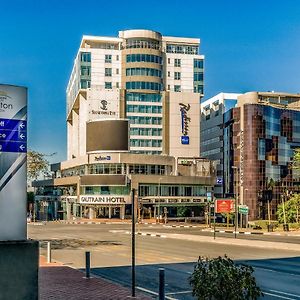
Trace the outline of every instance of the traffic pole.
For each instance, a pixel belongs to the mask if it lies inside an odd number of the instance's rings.
[[[132,189],[132,297],[135,297],[135,282],[136,278],[135,273],[135,189]]]
[[[47,243],[47,262],[50,263],[51,263],[52,260],[51,255],[51,243],[49,240]]]
[[[86,268],[86,278],[89,279],[90,277],[90,252],[88,251],[85,252]]]
[[[165,300],[165,269],[163,268],[159,268],[159,300]]]

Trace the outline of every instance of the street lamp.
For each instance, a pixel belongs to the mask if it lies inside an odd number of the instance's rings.
[[[236,238],[238,223],[238,195],[236,181],[234,180],[234,188],[235,194],[234,192],[235,196],[235,238]],[[232,170],[233,169],[237,174],[239,170],[238,167],[234,166],[231,166]],[[235,180],[235,175],[234,178]]]
[[[158,206],[158,214],[157,219],[159,224],[160,222],[160,216],[161,218],[160,213],[160,209],[161,193],[161,180],[164,178],[160,177],[159,179],[158,190],[158,201],[159,199]]]

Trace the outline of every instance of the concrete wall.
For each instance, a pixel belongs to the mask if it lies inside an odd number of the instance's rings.
[[[34,300],[38,299],[38,278],[39,256],[39,246],[37,241],[27,240],[29,241],[12,242],[12,241],[0,242],[0,300]]]

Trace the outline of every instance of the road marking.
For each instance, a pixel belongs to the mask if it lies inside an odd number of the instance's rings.
[[[250,262],[250,265],[255,269],[260,269],[265,270],[271,272],[285,274],[296,276],[300,276],[299,274],[290,273],[286,272],[278,271],[270,269],[257,266],[253,265],[252,266]]]
[[[166,295],[171,295],[184,294],[188,294],[193,292],[191,291],[181,291],[179,292],[174,292],[166,293]]]
[[[275,292],[281,294],[283,294],[289,296],[293,296],[299,298],[300,298],[300,295],[293,294],[280,291],[274,290],[270,290],[268,291]]]
[[[279,295],[278,295],[271,293],[265,292],[263,291],[264,294],[267,295],[273,296],[278,298],[292,300],[296,300],[293,298],[286,297]]]
[[[137,289],[142,291],[145,292],[146,292],[153,295],[157,296],[159,295],[158,293],[148,289],[141,287],[136,287]],[[177,300],[176,298],[168,297],[170,296],[165,296],[165,299],[172,300]]]

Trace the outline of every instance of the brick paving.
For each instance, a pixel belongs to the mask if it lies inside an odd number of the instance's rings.
[[[60,263],[47,263],[45,257],[41,256],[40,258],[39,281],[39,288],[40,300],[61,300],[100,300],[121,299],[119,300],[128,299],[149,300],[154,298],[147,297],[146,295],[138,293],[136,298],[131,298],[131,290],[122,286],[97,277],[88,279],[84,278],[85,274],[78,270],[65,266]]]

